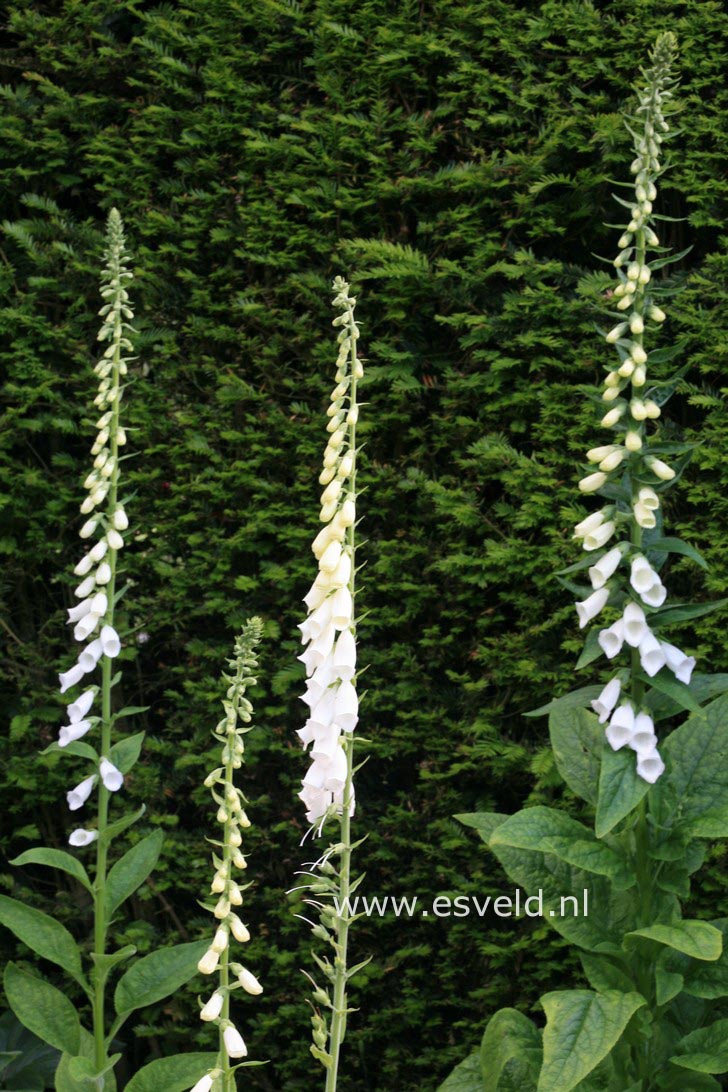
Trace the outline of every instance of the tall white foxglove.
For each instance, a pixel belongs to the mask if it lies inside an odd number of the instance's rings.
[[[247,1047],[230,1017],[230,994],[239,987],[249,994],[260,994],[262,988],[250,970],[235,962],[231,962],[230,935],[243,944],[251,937],[232,907],[242,905],[242,894],[235,875],[247,866],[242,847],[242,831],[251,825],[245,808],[246,798],[234,782],[234,771],[242,766],[244,751],[244,736],[251,730],[252,706],[245,692],[255,684],[258,665],[256,650],[262,636],[262,622],[258,617],[246,622],[234,645],[234,657],[227,661],[232,673],[223,675],[227,688],[223,702],[224,718],[217,724],[214,735],[221,746],[220,765],[208,775],[204,783],[211,791],[216,808],[216,818],[222,829],[219,840],[212,841],[219,851],[213,853],[214,874],[211,886],[212,900],[205,906],[213,916],[215,931],[208,948],[198,963],[198,971],[206,976],[216,975],[215,989],[201,1006],[200,1020],[217,1025],[219,1044],[218,1066],[202,1078],[195,1087],[210,1089],[217,1080],[220,1092],[235,1092],[234,1064],[247,1055]]]

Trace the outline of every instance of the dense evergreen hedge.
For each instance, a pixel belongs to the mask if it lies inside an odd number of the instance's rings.
[[[695,599],[722,594],[727,581],[728,425],[725,415],[726,175],[720,140],[725,111],[726,14],[714,0],[567,0],[511,4],[498,0],[192,0],[155,6],[142,0],[10,0],[2,48],[2,419],[2,698],[9,715],[0,745],[4,851],[9,857],[37,841],[61,845],[68,825],[61,805],[70,770],[35,756],[61,723],[54,671],[69,660],[63,608],[70,603],[81,482],[87,471],[98,264],[105,211],[120,206],[135,259],[139,357],[126,407],[134,458],[126,466],[136,533],[125,557],[128,574],[124,698],[148,706],[146,754],[127,789],[169,833],[164,859],[136,910],[144,925],[117,933],[144,951],[204,928],[196,901],[209,874],[203,832],[211,818],[201,782],[209,766],[222,659],[243,616],[260,613],[268,630],[246,781],[254,825],[249,919],[265,994],[240,1015],[254,1054],[272,1063],[251,1073],[250,1088],[311,1092],[303,966],[309,966],[308,935],[285,895],[301,859],[302,812],[294,795],[306,764],[293,733],[302,721],[296,626],[310,579],[323,416],[334,360],[328,288],[335,272],[353,281],[369,361],[362,413],[365,553],[361,653],[370,663],[363,729],[372,741],[370,761],[359,777],[359,831],[373,831],[359,855],[369,894],[497,893],[507,880],[450,816],[480,807],[509,811],[526,799],[558,799],[562,790],[546,748],[544,723],[521,714],[570,686],[579,639],[571,599],[552,574],[574,558],[577,464],[595,436],[596,413],[579,387],[597,380],[607,355],[593,325],[609,271],[592,254],[614,251],[609,178],[625,178],[629,152],[618,114],[654,34],[669,27],[681,38],[684,120],[660,210],[689,221],[664,226],[667,243],[696,246],[676,274],[683,286],[665,335],[683,340],[690,369],[665,428],[703,441],[667,515],[672,528],[705,552],[713,567],[709,578],[678,559],[669,585]],[[362,1011],[351,1020],[344,1090],[429,1091],[468,1050],[495,1005],[531,1006],[540,989],[576,974],[547,928],[496,920],[439,922],[429,919],[359,922],[354,948],[376,958],[358,980]],[[146,1013],[128,1049],[132,1063],[204,1040],[192,991]],[[3,869],[3,888],[78,918],[79,890],[32,872]],[[685,627],[675,638],[714,670],[728,670],[723,613]],[[728,912],[715,859],[694,911]]]

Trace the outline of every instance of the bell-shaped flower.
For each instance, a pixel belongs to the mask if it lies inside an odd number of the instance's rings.
[[[623,619],[619,619],[609,627],[599,632],[598,637],[598,642],[607,659],[613,659],[621,651],[624,641],[624,623]]]
[[[121,772],[106,757],[102,757],[99,766],[99,772],[103,783],[107,790],[114,792],[118,791],[122,787],[124,778]]]
[[[606,737],[613,750],[618,750],[630,742],[633,734],[635,717],[633,707],[628,703],[624,703],[615,710],[606,731]]]
[[[690,683],[693,670],[696,664],[695,658],[687,655],[675,646],[666,642],[661,642],[662,649],[664,653],[667,666],[673,673],[678,680],[686,684]]]
[[[589,568],[588,572],[593,588],[597,590],[603,587],[619,566],[622,556],[622,552],[619,547],[614,547],[595,563],[595,565]]]
[[[346,732],[352,732],[358,722],[358,697],[356,689],[351,681],[343,680],[335,694],[335,722]]]
[[[653,510],[659,509],[660,505],[659,497],[651,487],[641,487],[638,493],[638,500],[647,508]]]
[[[329,624],[323,632],[314,640],[310,644],[304,655],[308,654],[308,660],[314,670],[322,665],[329,656],[332,651],[336,635],[336,630],[333,624]]]
[[[201,958],[198,963],[197,968],[200,973],[208,975],[214,973],[218,966],[220,958],[220,953],[216,952],[213,948],[209,948]]]
[[[666,599],[668,592],[658,577],[653,585],[647,590],[641,594],[642,601],[654,608],[662,606]]]
[[[123,548],[124,544],[124,539],[119,533],[119,532],[112,528],[107,533],[106,540],[110,548],[117,551]]]
[[[666,656],[661,643],[649,629],[645,635],[639,645],[640,662],[643,669],[650,677],[654,677],[665,665],[666,661]]]
[[[586,534],[583,539],[583,548],[587,551],[592,551],[601,548],[612,536],[616,529],[616,524],[611,520],[603,523],[595,530]]]
[[[316,732],[311,750],[311,756],[314,762],[321,762],[326,763],[332,760],[339,748],[339,743],[341,730],[338,724],[332,723]]]
[[[328,727],[334,720],[336,704],[336,692],[332,689],[327,689],[320,700],[312,711],[309,722],[314,733],[321,729]]]
[[[191,1090],[191,1092],[211,1092],[212,1086],[213,1088],[215,1078],[210,1074],[206,1074],[202,1077],[201,1077]]]
[[[92,612],[102,617],[107,613],[108,607],[108,597],[105,591],[98,591],[92,598],[90,608]]]
[[[598,717],[600,723],[605,723],[611,714],[619,698],[621,690],[621,682],[619,678],[615,677],[607,683],[601,692],[598,698],[592,701],[591,705]]]
[[[78,828],[71,833],[68,840],[71,846],[82,847],[90,844],[98,839],[98,831],[89,831],[82,828]]]
[[[649,783],[654,784],[664,771],[665,766],[656,748],[654,750],[645,754],[638,754],[636,767],[638,776]]]
[[[319,567],[322,572],[327,573],[332,573],[336,570],[342,551],[341,544],[337,539],[328,544],[319,560]]]
[[[211,1021],[217,1019],[222,1011],[224,1000],[224,993],[218,990],[213,993],[203,1007],[200,1013],[200,1019],[204,1021]]]
[[[90,575],[83,580],[74,590],[74,594],[77,598],[84,599],[92,594],[96,586],[96,581],[94,576]]]
[[[595,492],[603,487],[606,483],[607,479],[607,475],[601,470],[583,477],[578,483],[578,487],[581,492],[586,493]]]
[[[304,597],[303,600],[309,611],[314,611],[323,603],[331,586],[329,575],[319,572],[309,590]]]
[[[97,776],[94,774],[84,780],[66,794],[69,810],[79,810],[89,797],[97,781]]]
[[[92,558],[90,553],[87,553],[76,565],[73,571],[76,576],[84,576],[89,573],[94,564],[94,559]]]
[[[59,735],[58,743],[60,747],[65,747],[70,743],[80,739],[87,734],[91,727],[91,722],[86,720],[80,720],[68,726],[61,727]]]
[[[336,642],[333,657],[333,666],[339,678],[345,681],[349,681],[355,676],[357,659],[356,644],[353,632],[349,629],[344,629],[340,634]]]
[[[65,693],[68,689],[77,684],[81,680],[86,670],[78,663],[66,672],[59,673],[60,689],[61,694]]]
[[[302,639],[306,641],[311,640],[315,640],[331,623],[332,619],[332,601],[333,597],[329,596],[310,614],[304,623],[299,625],[302,633]]]
[[[604,523],[606,519],[604,509],[590,514],[577,524],[574,529],[574,538],[578,539],[583,538],[595,531]]]
[[[605,587],[601,587],[595,591],[585,600],[575,604],[579,620],[579,624],[580,628],[584,628],[593,618],[597,616],[606,604],[609,597],[609,589]]]
[[[260,995],[264,989],[257,979],[250,971],[243,967],[238,974],[238,980],[240,984],[247,993],[254,996]]]
[[[649,631],[644,612],[637,603],[631,601],[626,604],[623,614],[624,630],[624,640],[632,647],[639,647]]]
[[[246,1057],[248,1052],[244,1041],[234,1025],[228,1023],[223,1032],[223,1041],[226,1052],[229,1058],[239,1058]]]
[[[647,467],[660,479],[666,481],[670,481],[676,476],[676,472],[662,460],[652,456],[648,456],[645,460]]]
[[[100,564],[95,573],[94,577],[96,584],[101,586],[109,583],[111,579],[111,569],[108,563],[104,561]]]
[[[652,587],[655,582],[660,580],[657,573],[653,570],[648,560],[642,555],[635,556],[631,562],[630,579],[630,584],[637,593],[641,595]]]
[[[119,654],[121,646],[120,641],[115,629],[110,625],[104,625],[100,633],[100,638],[104,655],[110,658],[114,658]]]
[[[74,628],[74,638],[80,642],[85,641],[94,631],[98,626],[101,616],[92,611],[84,615],[76,624]]]
[[[93,689],[89,689],[82,694],[78,699],[67,707],[67,713],[70,724],[74,724],[83,719],[89,711],[93,703],[95,691]]]
[[[629,744],[632,749],[636,751],[638,755],[648,755],[654,750],[657,744],[657,739],[654,729],[654,725],[650,716],[645,713],[640,713],[635,716],[632,737]]]
[[[339,747],[325,769],[323,787],[328,790],[333,791],[337,791],[344,786],[347,776],[347,768],[346,757],[343,748]]]
[[[344,549],[334,571],[331,575],[331,582],[332,586],[337,587],[344,585],[348,585],[350,580],[352,564],[350,554]]]
[[[635,520],[640,527],[645,530],[654,529],[657,521],[653,510],[644,505],[642,501],[637,501],[633,506],[633,513]]]
[[[68,624],[76,623],[92,610],[93,597],[91,596],[85,599],[74,607],[67,610],[68,617]]]
[[[331,617],[332,623],[336,629],[341,630],[350,627],[352,623],[353,607],[352,597],[348,586],[344,585],[337,589],[332,598]]]
[[[84,674],[93,670],[96,666],[103,653],[103,647],[101,639],[97,638],[87,646],[79,655],[78,664]]]

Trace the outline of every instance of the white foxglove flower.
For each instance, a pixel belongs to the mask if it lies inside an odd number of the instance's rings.
[[[197,968],[200,973],[208,975],[214,973],[218,966],[220,958],[220,953],[211,948],[209,948],[200,959],[198,963]]]
[[[221,991],[215,991],[203,1007],[200,1013],[200,1019],[204,1021],[212,1021],[219,1017],[223,1007],[224,995]]]
[[[191,1092],[211,1092],[214,1083],[214,1079],[211,1075],[206,1074],[195,1084],[191,1090]]]
[[[622,558],[622,552],[619,547],[615,547],[606,554],[593,566],[589,568],[588,572],[592,585],[595,590],[602,588],[618,568]]]
[[[119,653],[121,647],[119,638],[114,628],[110,625],[106,625],[101,629],[100,638],[104,655],[110,658],[116,657]]]
[[[663,641],[661,646],[664,653],[667,666],[673,673],[678,680],[686,684],[690,683],[693,670],[696,664],[695,658],[687,655],[675,646]]]
[[[117,507],[112,518],[113,527],[118,531],[122,531],[127,529],[129,525],[128,517],[123,507]]]
[[[358,696],[355,688],[351,681],[342,680],[335,695],[335,722],[346,732],[352,732],[358,722]]]
[[[91,611],[93,597],[87,597],[83,601],[67,611],[68,617],[68,624],[75,623],[82,619],[87,614]]]
[[[648,605],[655,608],[662,606],[666,599],[667,595],[667,590],[658,578],[652,586],[646,591],[642,593],[641,597],[643,601]]]
[[[666,481],[672,480],[675,476],[675,471],[660,459],[648,455],[645,461],[650,470],[660,479]]]
[[[597,530],[606,520],[605,512],[602,510],[592,513],[575,526],[574,531],[574,538],[584,538],[589,534]]]
[[[67,713],[70,725],[76,723],[84,718],[89,711],[93,703],[95,691],[93,689],[89,689],[82,694],[78,699],[67,707]]]
[[[98,519],[94,518],[91,518],[85,522],[79,532],[79,536],[83,539],[89,538],[94,532],[98,524]]]
[[[337,639],[334,651],[332,668],[342,681],[350,681],[356,673],[356,665],[357,655],[354,635],[350,629],[344,629]]]
[[[581,479],[578,483],[578,487],[581,492],[586,493],[595,492],[600,489],[606,484],[607,478],[606,474],[600,470]]]
[[[337,590],[331,598],[331,620],[335,628],[340,630],[350,627],[352,623],[353,607],[353,603],[351,593],[348,587],[345,585],[337,589]]]
[[[78,683],[81,679],[85,672],[84,668],[79,665],[81,664],[76,664],[66,672],[59,673],[60,687],[60,692],[63,694],[70,688]]]
[[[96,666],[103,653],[103,647],[101,639],[97,638],[87,646],[79,655],[78,664],[84,674],[93,670]]]
[[[652,587],[659,579],[656,572],[652,568],[648,561],[645,557],[638,555],[631,561],[631,569],[630,582],[635,591],[641,595]]]
[[[238,980],[240,984],[247,993],[251,995],[258,995],[263,992],[263,988],[255,976],[246,968],[242,968],[238,976]]]
[[[630,742],[633,736],[635,716],[632,706],[627,703],[623,703],[614,712],[605,733],[608,741],[613,750],[618,750]]]
[[[97,775],[92,775],[80,783],[66,794],[69,809],[73,811],[81,808],[92,792],[97,779]]]
[[[223,1030],[223,1041],[226,1052],[229,1058],[241,1058],[246,1057],[248,1052],[244,1040],[235,1027],[231,1023]]]
[[[660,505],[659,497],[651,487],[642,487],[638,493],[638,500],[647,508],[653,510],[659,509]]]
[[[247,943],[250,939],[250,934],[247,928],[241,920],[236,914],[231,914],[229,921],[231,930],[236,940],[241,943]]]
[[[608,628],[600,631],[598,635],[598,642],[607,659],[611,659],[618,655],[622,648],[624,641],[624,619],[620,619]]]
[[[92,594],[96,585],[95,577],[92,575],[87,577],[78,585],[74,591],[74,595],[78,598],[84,599]]]
[[[592,701],[591,705],[598,717],[600,723],[605,723],[611,714],[619,698],[621,690],[621,683],[619,678],[615,677],[606,684],[598,698]]]
[[[616,524],[610,520],[603,523],[595,530],[586,534],[583,539],[583,548],[587,551],[592,551],[601,548],[612,536],[616,529]]]
[[[634,517],[638,525],[644,530],[654,529],[657,521],[653,509],[649,508],[641,501],[637,501],[633,506],[633,511]]]
[[[626,606],[623,613],[624,631],[624,640],[632,647],[639,647],[649,631],[644,612],[638,604],[630,601]]]
[[[98,831],[88,831],[82,828],[78,828],[71,833],[68,840],[70,845],[77,847],[82,847],[90,844],[98,839]]]
[[[665,766],[656,748],[647,754],[638,754],[637,761],[637,774],[644,780],[653,785],[664,771]]]
[[[90,721],[84,720],[80,720],[68,726],[61,727],[58,742],[60,747],[65,747],[70,743],[80,739],[87,734],[91,727]]]
[[[604,586],[595,591],[585,600],[575,604],[579,620],[579,625],[582,629],[590,621],[599,614],[608,601],[609,595],[609,589]]]
[[[123,785],[123,774],[106,758],[102,756],[99,766],[99,772],[103,783],[107,790],[114,792],[118,791]]]
[[[641,666],[648,676],[652,677],[657,674],[666,663],[666,656],[661,644],[650,630],[648,630],[639,645],[639,650]]]
[[[632,736],[629,743],[630,747],[637,752],[638,755],[648,755],[652,753],[656,747],[657,743],[657,739],[654,729],[654,725],[650,716],[645,713],[640,713],[635,716]]]
[[[78,622],[74,628],[74,638],[80,642],[85,641],[93,632],[98,626],[101,616],[91,610]]]
[[[105,560],[97,569],[94,575],[95,582],[99,585],[106,585],[110,582],[112,573],[109,565]]]
[[[94,560],[88,552],[76,565],[73,571],[76,576],[84,576],[89,573],[94,564]]]

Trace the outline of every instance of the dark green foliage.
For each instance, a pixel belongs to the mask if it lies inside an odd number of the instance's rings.
[[[721,390],[725,368],[725,173],[720,157],[726,17],[713,0],[508,3],[191,0],[175,4],[13,0],[3,45],[1,334],[4,381],[1,418],[3,699],[9,723],[2,740],[3,847],[10,858],[38,842],[63,847],[69,823],[61,806],[69,769],[35,757],[61,724],[54,670],[69,658],[62,608],[70,603],[81,482],[87,472],[98,256],[105,212],[119,205],[134,258],[139,356],[125,410],[133,459],[124,467],[134,534],[124,555],[128,578],[123,702],[144,707],[145,754],[129,779],[129,793],[170,836],[150,885],[132,899],[134,930],[119,922],[114,940],[140,949],[198,938],[207,923],[196,903],[208,878],[208,849],[199,834],[214,825],[202,781],[208,769],[220,670],[231,636],[250,612],[264,616],[268,633],[244,787],[251,800],[251,959],[267,991],[238,1015],[252,1054],[272,1063],[245,1075],[251,1089],[309,1092],[308,1015],[300,967],[309,965],[308,936],[283,897],[301,860],[302,811],[294,795],[306,765],[293,732],[303,721],[296,624],[314,571],[318,467],[334,359],[328,287],[336,272],[353,281],[369,364],[362,412],[363,554],[361,655],[370,665],[361,727],[374,745],[358,781],[359,829],[374,832],[357,857],[369,894],[499,893],[509,881],[450,817],[452,813],[551,802],[561,793],[541,720],[524,721],[521,714],[574,686],[573,665],[581,645],[570,597],[552,575],[573,560],[577,467],[594,434],[595,411],[586,405],[579,384],[598,382],[607,354],[593,328],[606,278],[593,252],[612,253],[610,178],[622,170],[628,141],[618,114],[649,40],[668,25],[680,38],[685,131],[673,144],[677,167],[664,181],[662,210],[690,222],[664,225],[667,245],[698,245],[675,269],[686,289],[673,306],[666,338],[685,341],[685,396],[670,405],[670,428],[703,442],[671,500],[668,525],[712,563],[709,577],[685,558],[669,559],[675,601],[717,598],[727,582],[728,436]],[[494,920],[436,919],[359,921],[352,958],[376,954],[354,991],[342,1092],[431,1090],[476,1043],[487,1014],[581,979],[545,926]],[[206,1048],[192,988],[142,1013],[125,1042],[131,1070],[161,1053]],[[73,925],[89,904],[74,880],[28,867],[2,873],[7,892],[56,909]],[[714,671],[727,670],[723,614],[686,624],[674,638]],[[717,860],[694,911],[726,914]],[[6,936],[4,955],[24,958]]]

